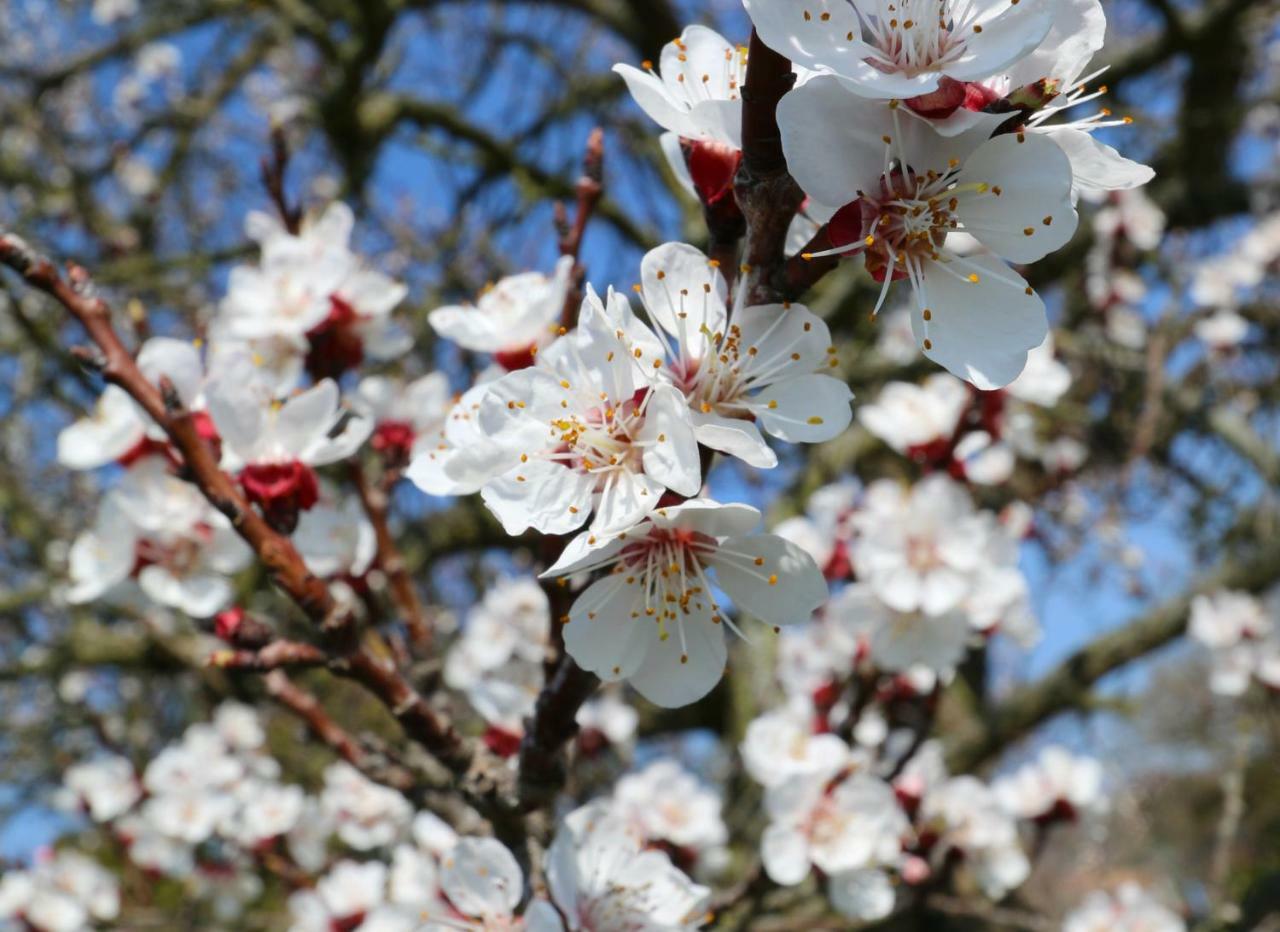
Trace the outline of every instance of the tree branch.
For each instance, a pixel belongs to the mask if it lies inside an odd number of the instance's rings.
[[[564,785],[566,772],[560,749],[578,733],[576,712],[597,687],[599,681],[595,675],[583,670],[566,654],[561,657],[555,672],[539,695],[532,718],[526,721],[526,732],[521,744],[519,759],[518,798],[523,809],[530,810],[549,803]],[[559,624],[559,619],[553,618],[552,624]]]
[[[1121,629],[1105,635],[1073,654],[1038,682],[1017,689],[983,717],[985,721],[953,744],[948,753],[948,764],[954,773],[969,772],[986,762],[1006,746],[1031,732],[1034,728],[1061,712],[1078,708],[1088,700],[1092,686],[1105,675],[1168,644],[1185,633],[1191,601],[1198,595],[1225,588],[1255,591],[1272,584],[1280,573],[1280,540],[1272,535],[1258,551],[1246,559],[1227,558],[1183,593],[1163,603]]]
[[[222,472],[208,443],[200,436],[193,419],[165,379],[159,387],[149,382],[116,334],[106,302],[98,297],[85,269],[72,265],[65,280],[50,262],[13,234],[0,233],[0,262],[20,274],[29,285],[53,297],[83,325],[104,358],[103,376],[126,391],[162,429],[182,457],[184,472],[214,506],[224,513],[271,573],[274,580],[319,629],[331,655],[329,667],[338,674],[357,680],[385,704],[410,736],[459,777],[500,767],[479,744],[464,741],[445,718],[438,714],[392,665],[376,658],[358,644],[352,610],[333,598],[325,581],[310,573],[290,540],[272,529],[248,504],[230,477]]]
[[[433,631],[426,612],[388,522],[388,495],[386,490],[370,484],[359,461],[351,460],[349,473],[367,517],[374,529],[377,545],[376,564],[386,576],[393,599],[408,630],[411,643],[416,651],[423,654],[429,647],[433,637]]]
[[[787,230],[803,199],[803,192],[787,171],[776,114],[777,103],[794,85],[795,76],[788,60],[764,44],[753,29],[750,41],[747,72],[742,91],[742,123],[743,159],[734,183],[734,193],[746,221],[746,243],[744,257],[744,274],[748,275],[750,303],[761,304],[781,299],[781,292],[775,279],[782,271]]]

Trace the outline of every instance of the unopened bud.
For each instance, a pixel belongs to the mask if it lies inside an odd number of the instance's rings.
[[[1060,94],[1060,82],[1053,79],[1042,79],[1016,90],[1008,95],[1007,99],[1012,108],[1032,112],[1041,110]]]

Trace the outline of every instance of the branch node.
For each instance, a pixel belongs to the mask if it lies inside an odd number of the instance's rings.
[[[107,363],[106,357],[95,347],[80,345],[72,347],[69,351],[70,355],[83,367],[91,371],[100,373],[105,370]]]
[[[161,375],[158,381],[158,386],[166,412],[173,417],[181,416],[184,412],[184,404],[171,379],[166,375]]]
[[[22,237],[11,233],[2,233],[0,237],[0,263],[6,265],[25,277],[38,265],[45,261]]]

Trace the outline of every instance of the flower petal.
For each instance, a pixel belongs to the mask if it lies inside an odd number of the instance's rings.
[[[770,385],[751,399],[750,407],[766,432],[793,443],[814,443],[823,442],[841,434],[849,425],[852,419],[851,401],[854,395],[843,381],[825,375],[807,374]]]
[[[811,864],[807,839],[801,831],[789,825],[776,823],[768,826],[761,837],[760,846],[762,864],[770,880],[784,886],[794,886],[804,880],[810,872]]]
[[[667,640],[651,640],[644,660],[628,681],[649,701],[666,708],[674,708],[689,704],[705,696],[719,681],[724,671],[727,655],[723,626],[712,622],[711,604],[705,595],[689,599],[686,614],[678,611],[677,618],[666,622]]]
[[[714,450],[736,457],[748,465],[758,469],[770,469],[776,467],[778,462],[776,453],[768,446],[755,422],[740,418],[730,418],[711,412],[694,411],[690,413],[694,423],[694,434],[698,442]]]
[[[654,322],[679,340],[686,353],[701,356],[705,349],[706,338],[701,331],[723,332],[725,328],[727,288],[724,278],[701,251],[684,243],[667,243],[650,250],[642,260],[641,269],[642,292],[646,308]]]
[[[698,493],[702,485],[701,462],[684,395],[672,386],[661,385],[653,388],[638,439],[646,444],[642,459],[646,473],[655,480],[681,495],[692,496]]]
[[[1071,202],[1072,171],[1071,163],[1064,152],[1041,134],[1019,133],[998,136],[988,141],[970,156],[960,171],[958,185],[986,185],[984,193],[961,197],[957,213],[966,230],[999,255],[1013,262],[1025,263],[1037,260],[1066,244],[1075,232],[1079,218]]]
[[[621,573],[612,573],[591,584],[575,601],[569,612],[570,622],[563,627],[565,649],[582,668],[595,673],[606,681],[615,681],[629,677],[637,670],[658,639],[652,619],[644,615],[644,587],[640,580]]]
[[[450,902],[464,915],[475,917],[510,917],[523,895],[523,875],[513,855],[501,842],[491,838],[465,837],[445,856],[440,879],[441,885]]]
[[[962,279],[932,263],[924,268],[924,278],[932,319],[926,323],[919,308],[912,312],[912,329],[921,345],[927,337],[931,346],[923,351],[926,356],[983,390],[1002,388],[1018,376],[1026,364],[1028,351],[1041,344],[1048,332],[1044,303],[1015,272],[994,256],[977,256],[966,260],[963,268],[974,268],[978,282]]]
[[[590,529],[597,534],[606,534],[623,531],[637,523],[656,507],[665,489],[662,483],[652,476],[625,470],[608,473],[595,505],[595,516]]]
[[[124,390],[114,385],[107,385],[99,399],[92,415],[77,421],[62,430],[57,437],[57,460],[65,468],[83,470],[94,469],[117,460],[145,438],[144,420],[137,406]]]
[[[189,406],[195,402],[203,376],[203,367],[198,350],[191,342],[171,338],[158,337],[147,340],[137,355],[137,365],[150,382],[157,385],[162,375],[171,381],[183,403]]]
[[[975,81],[998,74],[1036,48],[1044,39],[1053,24],[1053,18],[1049,9],[1057,0],[1051,2],[1016,4],[1008,5],[1000,15],[980,19],[981,30],[965,37],[965,51],[944,69],[947,75],[961,81]]]
[[[895,900],[893,885],[886,871],[862,869],[836,874],[830,878],[828,889],[833,907],[844,916],[863,922],[870,922],[885,918],[892,912]]]
[[[1148,183],[1155,175],[1154,170],[1148,166],[1126,158],[1113,148],[1095,139],[1091,134],[1077,129],[1048,127],[1045,134],[1064,151],[1069,160],[1073,177],[1073,186],[1076,192],[1097,195],[1108,191],[1132,189]]]
[[[839,71],[846,62],[860,61],[865,47],[857,12],[852,5],[842,0],[815,0],[802,4],[789,0],[744,0],[745,7],[760,38],[767,46],[796,63],[812,70],[829,68]]]
[[[677,505],[660,508],[650,519],[657,526],[667,528],[675,527],[691,529],[713,537],[748,533],[760,524],[761,513],[752,506],[741,503],[721,503],[711,499],[689,499]]]
[[[632,97],[648,117],[664,129],[680,136],[693,138],[699,135],[697,128],[687,109],[674,100],[662,80],[657,76],[623,63],[613,65],[612,71],[623,78]]]
[[[509,534],[515,537],[532,527],[545,534],[562,534],[570,532],[583,525],[590,513],[596,482],[594,477],[553,462],[534,460],[516,467],[503,475],[486,483],[481,491],[483,501]]]
[[[788,168],[806,193],[823,204],[842,206],[856,199],[858,190],[872,190],[883,172],[885,161],[884,136],[894,133],[893,115],[884,101],[865,99],[851,93],[835,77],[820,75],[787,93],[778,104],[777,116]]]
[[[770,624],[779,625],[807,621],[813,612],[825,602],[829,594],[825,579],[810,555],[792,541],[770,534],[726,538],[707,560],[715,569],[718,584],[741,611],[753,615]]]

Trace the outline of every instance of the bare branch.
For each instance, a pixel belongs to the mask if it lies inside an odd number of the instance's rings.
[[[1249,558],[1227,558],[1185,592],[1161,604],[1123,628],[1103,636],[1070,656],[1041,680],[1018,689],[982,716],[983,722],[967,735],[963,735],[949,748],[948,763],[954,772],[967,772],[977,768],[1007,746],[1057,714],[1080,707],[1090,696],[1092,686],[1105,675],[1145,656],[1181,636],[1186,629],[1190,604],[1194,596],[1224,588],[1255,591],[1273,584],[1280,572],[1280,539],[1272,536]]]

